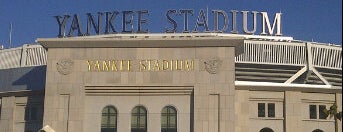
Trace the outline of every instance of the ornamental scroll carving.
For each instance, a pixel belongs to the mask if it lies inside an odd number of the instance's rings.
[[[215,74],[218,73],[219,69],[220,65],[221,67],[222,61],[217,58],[212,58],[214,59],[205,60],[204,62],[205,66],[205,70],[209,73],[211,74]]]
[[[67,75],[71,73],[73,69],[74,62],[70,59],[63,59],[59,60],[56,64],[57,70],[60,74],[65,75]]]

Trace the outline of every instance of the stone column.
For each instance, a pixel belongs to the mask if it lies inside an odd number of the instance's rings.
[[[235,132],[248,132],[250,131],[250,127],[248,121],[249,123],[249,90],[236,90],[235,105],[235,121],[236,119],[235,128]]]
[[[337,105],[337,111],[340,112],[342,111],[342,94],[340,93],[336,93],[336,100],[335,98]],[[338,128],[338,132],[342,132],[342,120],[337,120]]]
[[[285,91],[285,95],[284,99],[285,99],[284,107],[285,127],[286,131],[284,132],[292,132],[303,131],[302,128],[302,115],[301,108],[302,110],[301,97],[301,92],[297,91]]]
[[[13,96],[9,96],[11,97],[3,97],[2,100],[2,111],[1,115],[0,130],[2,132],[13,132],[14,130],[14,126],[15,104],[15,97]]]

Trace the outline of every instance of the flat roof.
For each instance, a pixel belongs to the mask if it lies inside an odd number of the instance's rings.
[[[266,40],[285,41],[294,41],[293,37],[281,36],[276,36],[256,35],[237,34],[223,33],[133,33],[127,34],[120,33],[116,34],[105,34],[101,35],[81,36],[77,36],[61,38],[37,38],[36,42],[45,41],[52,41],[56,39],[60,40],[63,39],[67,39],[71,40],[80,39],[109,38],[136,38],[184,38],[205,37],[233,37],[247,39],[259,39]]]

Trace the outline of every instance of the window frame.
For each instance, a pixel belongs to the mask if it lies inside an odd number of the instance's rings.
[[[266,115],[265,112],[266,114],[265,103],[258,103],[258,117],[266,117]]]
[[[148,119],[147,121],[148,114],[147,114],[148,112],[146,108],[146,107],[139,105],[141,106],[137,106],[132,109],[131,114],[131,132],[147,132],[147,128],[148,122],[147,123]],[[145,124],[141,124],[142,122],[141,118],[143,118],[144,122],[143,123]],[[136,110],[137,108],[137,112],[135,113],[134,113]],[[140,111],[143,110],[143,113]],[[138,124],[133,124],[133,123],[137,123]],[[132,121],[137,120],[134,122]]]
[[[101,114],[101,132],[106,132],[110,131],[113,132],[117,132],[118,120],[118,110],[116,109],[117,108],[111,105],[107,105],[109,106],[106,106],[102,109]],[[104,115],[106,118],[106,125],[103,124],[104,120],[103,122],[104,117],[103,119]],[[111,118],[114,118],[113,123],[114,124],[111,124]],[[115,113],[111,113],[111,110],[115,111],[113,112]],[[105,112],[107,113],[104,113],[104,110],[108,110],[106,111]]]
[[[324,131],[320,129],[316,129],[311,132],[324,132]]]
[[[270,118],[275,118],[275,103],[270,103],[266,104],[268,105],[268,109],[267,110],[269,111],[267,111],[269,119]],[[272,105],[272,109],[270,108]]]
[[[317,105],[310,104],[309,107],[309,119],[317,119]]]
[[[260,130],[258,131],[261,132],[274,132],[274,130],[268,127],[265,127]]]
[[[326,104],[309,104],[309,110],[308,108],[309,116],[308,118],[311,120],[327,120],[327,119],[323,110],[327,108]],[[311,106],[313,110],[314,109],[316,111],[311,110]]]
[[[257,113],[257,117],[260,118],[276,118],[276,103],[272,102],[260,102],[258,103],[257,104],[258,109]]]
[[[322,105],[318,105],[318,119],[326,119],[326,117],[324,111],[326,109],[326,105]],[[323,107],[324,106],[324,109],[320,107]]]
[[[177,109],[175,107],[171,106],[164,106],[166,107],[162,108],[161,115],[161,132],[177,132],[177,125],[178,127],[177,123],[178,121],[177,114]],[[167,124],[163,124],[163,121],[166,117],[166,123]],[[171,122],[172,118],[174,118],[174,122],[172,124]],[[164,113],[165,109],[167,113]],[[165,127],[163,126],[165,125]]]

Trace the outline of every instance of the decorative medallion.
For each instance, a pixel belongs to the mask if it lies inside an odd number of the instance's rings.
[[[57,70],[60,74],[65,75],[70,74],[72,72],[73,68],[73,66],[74,62],[70,59],[63,59],[59,60],[56,64]]]
[[[217,73],[222,62],[223,61],[218,60],[220,59],[215,58],[213,59],[211,59],[204,61],[206,71],[211,74],[215,74]]]

